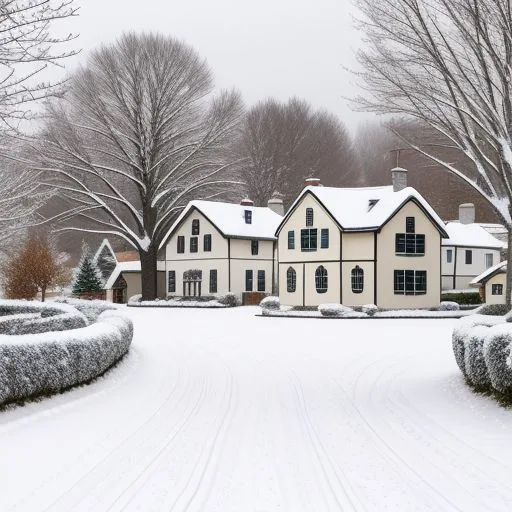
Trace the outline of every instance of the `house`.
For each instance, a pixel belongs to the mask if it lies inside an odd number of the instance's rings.
[[[486,270],[476,277],[470,282],[470,286],[478,288],[482,301],[488,304],[505,304],[506,284],[506,279],[507,265],[506,261],[503,261]]]
[[[231,293],[244,295],[244,303],[258,303],[265,294],[272,293],[275,287],[275,231],[284,214],[282,200],[278,197],[272,197],[267,207],[255,207],[252,201],[245,199],[239,204],[197,200],[189,203],[169,231],[160,248],[164,255],[167,280],[167,296],[204,296]]]
[[[317,306],[322,303],[339,303],[351,306],[374,304],[383,308],[423,308],[437,306],[440,300],[441,276],[441,240],[448,237],[443,222],[423,197],[414,189],[407,186],[407,170],[395,167],[392,171],[393,186],[357,188],[340,188],[322,187],[318,180],[310,179],[279,225],[277,231],[279,296],[283,305],[298,306]]]
[[[459,205],[459,220],[448,222],[446,228],[449,238],[442,241],[442,290],[467,290],[470,286],[471,281],[487,269],[497,264],[501,259],[501,252],[506,244],[489,233],[487,229],[475,222],[475,206],[471,203]]]
[[[134,250],[128,251],[114,251],[108,239],[104,239],[98,248],[93,258],[94,263],[97,265],[104,283],[105,296],[106,300],[116,303],[126,303],[131,296],[141,293],[142,289],[141,278],[141,266],[138,252]],[[159,296],[163,296],[165,288],[165,263],[160,260],[157,264],[157,292]]]

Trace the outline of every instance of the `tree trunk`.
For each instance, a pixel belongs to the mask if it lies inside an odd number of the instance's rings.
[[[506,304],[509,310],[512,308],[512,303],[511,299],[512,295],[512,225],[507,225],[508,236],[507,259],[506,285]]]
[[[140,250],[139,253],[141,264],[141,278],[142,300],[153,300],[157,298],[157,248],[151,244],[147,251]]]
[[[41,301],[44,302],[45,302],[46,288],[47,287],[42,287],[41,290]],[[510,233],[509,236],[510,238]]]

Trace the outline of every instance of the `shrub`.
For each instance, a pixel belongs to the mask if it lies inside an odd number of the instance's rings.
[[[132,296],[128,299],[128,304],[135,304],[140,303],[142,299],[142,295],[141,294],[137,294]]]
[[[475,292],[465,292],[441,293],[441,301],[443,302],[447,301],[451,302],[455,302],[460,305],[472,305],[481,304],[482,302],[480,295],[477,291]]]
[[[259,304],[263,311],[264,310],[280,310],[280,301],[279,297],[275,296],[268,296],[263,299]]]
[[[456,311],[460,310],[460,307],[458,303],[453,301],[442,301],[439,307],[439,311]]]
[[[466,379],[469,380],[466,370],[465,359],[466,344],[466,340],[468,339],[470,326],[464,325],[460,325],[453,330],[452,337],[452,347],[456,362],[459,368],[463,374]]]
[[[111,310],[115,310],[116,308],[112,303],[101,300],[87,300],[65,297],[57,297],[54,302],[70,305],[83,314],[89,322],[95,322],[102,312]]]
[[[475,315],[476,314],[484,315],[499,316],[505,315],[509,312],[509,308],[504,304],[485,304],[474,310]]]
[[[503,397],[509,400],[512,398],[512,377],[511,354],[512,331],[506,323],[505,326],[497,326],[490,329],[484,341],[483,347],[484,359],[487,366],[492,387]]]
[[[362,306],[362,307],[361,311],[369,316],[374,316],[379,310],[379,308],[374,304],[369,304]]]
[[[353,309],[349,307],[339,304],[334,303],[330,304],[322,304],[318,306],[318,310],[322,316],[329,317],[341,317],[349,313],[353,312]]]
[[[470,328],[465,343],[465,351],[464,355],[466,374],[468,380],[477,391],[488,391],[491,387],[491,382],[488,369],[484,357],[483,348],[485,337],[489,331],[488,327],[480,325]]]
[[[241,301],[239,297],[235,294],[233,293],[227,293],[227,294],[219,296],[217,300],[218,300],[219,303],[224,305],[228,307],[234,307],[239,306],[241,305]]]

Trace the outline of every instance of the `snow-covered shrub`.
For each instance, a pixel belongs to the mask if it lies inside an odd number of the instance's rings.
[[[340,304],[332,303],[326,304],[319,304],[318,309],[322,316],[329,317],[342,317],[348,313],[352,313],[353,309],[349,307]]]
[[[259,304],[263,311],[264,310],[272,310],[270,311],[280,310],[280,301],[279,297],[275,296],[268,296],[263,299]]]
[[[463,374],[465,378],[469,380],[469,378],[466,371],[465,360],[466,342],[469,336],[470,326],[466,325],[459,325],[453,330],[452,337],[452,347],[456,362],[459,368]]]
[[[374,304],[368,304],[362,306],[361,311],[369,316],[374,316],[379,310],[379,308]]]
[[[35,396],[58,392],[77,384],[88,382],[103,373],[120,359],[129,349],[133,334],[133,327],[130,320],[113,311],[106,311],[100,315],[96,323],[87,327],[64,332],[51,332],[33,335],[11,336],[0,335],[0,404]]]
[[[458,303],[453,301],[443,301],[440,303],[439,310],[442,311],[456,311],[460,310],[460,307]]]
[[[489,331],[489,327],[480,325],[468,329],[468,335],[465,340],[465,351],[464,355],[466,375],[468,380],[474,388],[480,391],[488,391],[491,387],[491,382],[488,369],[484,358],[483,347],[485,338]]]
[[[219,303],[224,305],[228,307],[234,307],[239,306],[241,305],[241,301],[238,295],[237,295],[233,293],[228,293],[224,295],[220,295],[217,300]]]
[[[474,310],[474,314],[487,315],[498,316],[505,315],[509,312],[509,308],[504,304],[484,304]]]
[[[136,304],[140,303],[142,299],[142,295],[141,294],[137,294],[132,296],[128,299],[128,304]]]
[[[492,327],[489,331],[484,341],[483,347],[484,359],[488,369],[492,387],[501,395],[508,398],[512,398],[512,365],[511,356],[512,330],[508,324]]]
[[[57,297],[54,302],[61,304],[68,304],[83,314],[89,322],[95,322],[101,313],[110,310],[115,310],[116,308],[112,303],[101,300],[87,300],[65,297]]]

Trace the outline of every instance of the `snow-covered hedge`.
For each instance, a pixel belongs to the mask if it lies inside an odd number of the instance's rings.
[[[379,310],[379,308],[374,304],[368,304],[362,306],[361,311],[369,316],[374,316]]]
[[[340,304],[333,303],[331,304],[319,304],[318,309],[322,316],[329,317],[341,317],[349,313],[353,313],[355,311],[351,308]]]
[[[460,310],[460,306],[457,302],[451,301],[443,301],[440,303],[439,310],[442,311],[456,311]]]
[[[54,303],[65,304],[72,306],[84,315],[90,323],[96,321],[100,314],[109,310],[115,310],[116,308],[112,303],[101,300],[88,300],[66,297],[57,297],[54,301]]]
[[[36,396],[58,392],[77,384],[88,382],[103,373],[125,355],[129,349],[133,335],[133,326],[129,319],[113,311],[106,311],[100,315],[96,323],[74,330],[25,335],[0,335],[0,404],[6,403]]]
[[[280,301],[279,297],[275,296],[268,296],[263,299],[259,304],[262,309],[263,312],[268,311],[276,311],[280,310]]]
[[[223,296],[217,299],[213,296],[192,298],[176,297],[165,299],[156,299],[153,301],[145,301],[141,300],[142,296],[139,294],[131,297],[128,301],[128,306],[135,307],[180,307],[185,308],[189,307],[196,308],[220,308],[231,307],[240,305],[240,302],[234,294],[229,294],[229,297]]]

